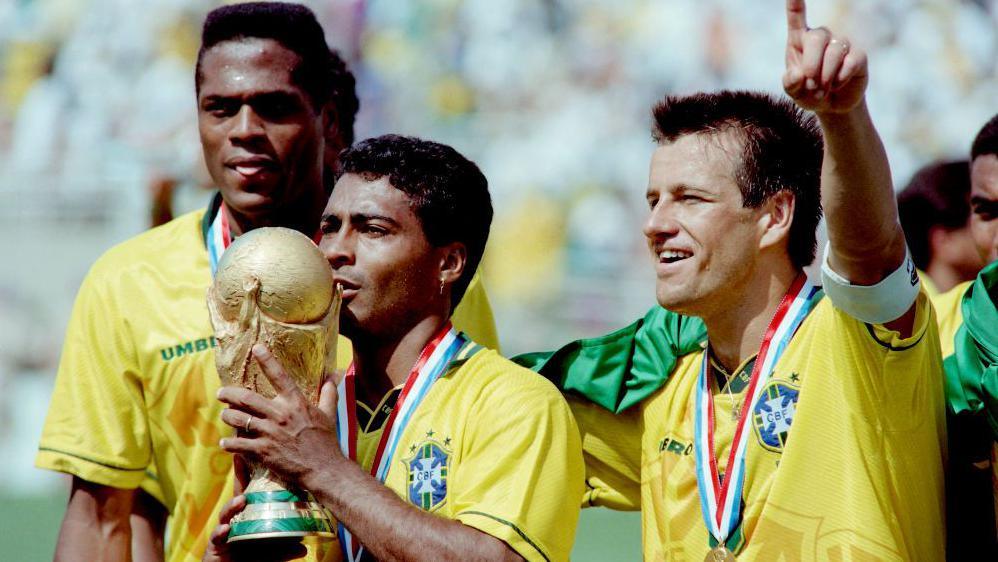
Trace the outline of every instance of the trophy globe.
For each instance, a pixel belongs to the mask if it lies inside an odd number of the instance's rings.
[[[267,227],[253,230],[237,238],[223,254],[207,297],[211,320],[217,342],[216,365],[223,386],[241,386],[271,399],[276,393],[250,351],[257,342],[266,345],[311,404],[316,404],[323,377],[334,367],[341,292],[335,287],[331,267],[312,240],[294,229]],[[247,506],[232,519],[228,541],[285,537],[315,537],[332,540],[336,535],[336,522],[309,492],[287,485],[263,466],[249,462],[250,480],[244,492]]]

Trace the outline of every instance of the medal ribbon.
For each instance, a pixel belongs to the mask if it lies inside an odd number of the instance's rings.
[[[406,379],[395,406],[385,424],[371,467],[371,473],[380,483],[384,483],[400,439],[413,414],[436,380],[446,372],[449,365],[470,341],[465,335],[454,330],[448,321],[438,333],[424,348]],[[357,438],[358,426],[356,416],[355,367],[352,363],[338,387],[337,422],[337,432],[342,453],[359,464],[357,457]],[[345,559],[349,562],[359,561],[363,555],[363,547],[357,544],[349,530],[340,522],[338,532]]]
[[[216,214],[205,236],[205,242],[208,250],[211,275],[214,277],[217,270],[218,264],[224,252],[231,244],[234,238],[232,235],[229,223],[229,213],[223,201],[219,206]],[[318,229],[312,237],[313,242],[318,246],[322,238],[322,231]]]
[[[793,283],[781,302],[768,327],[755,362],[739,417],[728,457],[727,472],[722,484],[720,480],[714,445],[714,406],[708,378],[708,351],[704,351],[696,392],[695,438],[696,472],[703,517],[709,531],[722,547],[740,523],[742,495],[748,435],[751,426],[748,419],[761,395],[764,384],[798,328],[820,298],[820,290],[809,282],[802,273]]]
[[[219,207],[215,217],[207,233],[205,242],[208,250],[211,275],[214,277],[217,269],[218,263],[222,255],[232,242],[232,237],[229,225],[228,214],[225,204],[223,202]]]

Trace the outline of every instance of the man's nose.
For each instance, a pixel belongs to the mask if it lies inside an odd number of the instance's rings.
[[[661,237],[670,237],[674,235],[678,232],[678,226],[674,216],[672,205],[666,201],[661,201],[654,206],[650,211],[642,229],[645,236],[650,240],[654,240]]]
[[[236,140],[249,140],[264,134],[264,129],[259,116],[250,105],[244,104],[234,118],[233,126],[230,132],[230,136]]]
[[[319,247],[332,268],[336,269],[345,265],[349,265],[355,262],[354,238],[342,229],[335,234],[323,236],[321,241]]]

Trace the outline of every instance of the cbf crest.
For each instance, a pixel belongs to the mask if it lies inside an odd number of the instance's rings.
[[[432,511],[442,505],[446,499],[450,462],[450,451],[444,446],[449,444],[450,438],[446,439],[444,444],[432,439],[433,434],[431,430],[427,435],[428,439],[410,447],[411,456],[403,460],[407,468],[408,498],[412,504],[426,511]]]
[[[773,381],[764,388],[754,409],[753,419],[756,435],[760,443],[765,449],[775,452],[781,453],[788,439],[790,430],[796,411],[796,406],[799,395],[799,389],[783,382]]]

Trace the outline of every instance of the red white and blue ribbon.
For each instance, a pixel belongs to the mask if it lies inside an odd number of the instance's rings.
[[[211,275],[214,277],[220,260],[224,252],[232,242],[233,238],[230,230],[228,214],[224,203],[220,205],[211,225],[208,229],[205,242],[208,250]]]
[[[450,364],[471,341],[462,333],[456,332],[449,321],[424,348],[408,376],[396,403],[384,426],[381,438],[371,466],[371,474],[381,483],[385,482],[395,453],[402,435],[418,406],[426,396],[434,382],[444,374]],[[352,363],[338,386],[337,432],[342,453],[359,464],[357,456],[357,438],[358,426],[356,416],[355,369]],[[345,560],[352,562],[360,561],[363,554],[363,547],[358,544],[348,529],[340,522],[338,532]]]
[[[226,249],[230,246],[234,239],[230,226],[230,213],[223,201],[219,206],[205,237],[205,242],[208,250],[211,275],[215,276],[219,262]],[[322,238],[322,231],[318,229],[312,237],[313,242],[318,246]]]
[[[741,523],[742,488],[744,483],[747,446],[751,429],[750,417],[762,393],[763,387],[796,331],[820,298],[820,290],[809,282],[802,273],[794,282],[784,297],[768,327],[754,365],[731,445],[725,475],[721,483],[715,452],[713,396],[709,388],[708,351],[704,352],[697,385],[694,450],[696,457],[696,473],[703,517],[708,530],[718,544],[724,546],[727,540]]]

